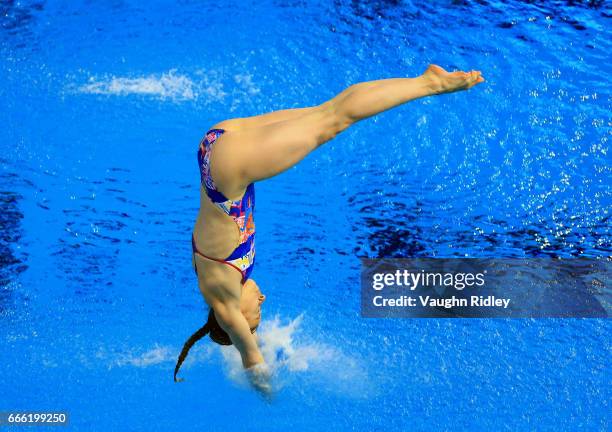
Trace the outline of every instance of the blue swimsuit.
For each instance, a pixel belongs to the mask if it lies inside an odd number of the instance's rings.
[[[199,252],[195,243],[195,237],[192,235],[192,250],[203,257],[229,265],[241,273],[242,277],[243,285],[249,277],[254,267],[255,249],[254,239],[255,235],[254,212],[255,199],[253,182],[248,185],[244,194],[241,199],[234,201],[230,200],[218,190],[211,176],[210,169],[210,156],[213,145],[216,141],[226,130],[220,129],[211,129],[206,134],[199,147],[197,155],[201,178],[201,182],[213,204],[231,217],[238,227],[240,235],[239,244],[227,258],[221,259],[210,257]]]

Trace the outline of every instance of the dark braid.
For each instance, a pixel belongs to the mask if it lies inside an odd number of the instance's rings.
[[[190,336],[188,340],[185,343],[178,358],[174,373],[174,382],[182,381],[182,379],[177,379],[177,374],[189,351],[194,344],[208,334],[213,341],[221,345],[232,345],[232,342],[228,334],[221,328],[216,319],[213,308],[210,308],[207,323]]]
[[[174,374],[174,382],[182,381],[183,379],[177,379],[177,375],[180,368],[183,362],[187,356],[190,349],[196,342],[205,336],[209,333],[208,322],[189,337],[189,338],[185,343],[180,353],[175,367]]]

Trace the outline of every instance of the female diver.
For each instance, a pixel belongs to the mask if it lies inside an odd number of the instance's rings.
[[[201,293],[210,308],[207,323],[188,339],[179,356],[174,373],[175,382],[180,367],[192,345],[207,334],[218,344],[236,346],[252,384],[261,391],[268,391],[267,372],[258,344],[255,331],[261,319],[261,305],[266,300],[255,281],[249,277],[253,268],[255,255],[254,194],[254,182],[272,177],[294,166],[315,149],[330,140],[356,122],[418,98],[468,89],[484,81],[479,71],[449,73],[437,65],[430,65],[423,74],[415,78],[393,78],[360,83],[352,85],[331,99],[318,106],[283,110],[250,117],[225,120],[213,126],[206,134],[198,149],[198,161],[201,175],[200,208],[192,235],[192,260]]]

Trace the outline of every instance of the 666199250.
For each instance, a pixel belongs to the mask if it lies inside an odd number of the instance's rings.
[[[31,411],[5,411],[0,413],[0,425],[11,425],[15,426],[20,425],[29,426],[38,425],[53,426],[51,425],[60,426],[64,426],[68,424],[68,413],[64,412],[53,412]]]

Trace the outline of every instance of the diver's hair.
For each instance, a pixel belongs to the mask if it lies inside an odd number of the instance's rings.
[[[194,344],[208,334],[212,341],[221,345],[232,345],[232,342],[229,336],[221,327],[218,323],[214,314],[214,310],[210,308],[207,323],[191,335],[185,343],[178,358],[174,372],[174,382],[182,381],[182,379],[177,379],[177,374],[189,351]]]

